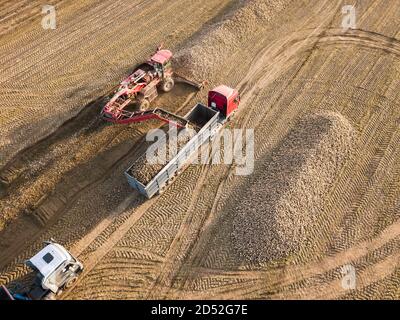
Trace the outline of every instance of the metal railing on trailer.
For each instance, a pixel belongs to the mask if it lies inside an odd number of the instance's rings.
[[[125,175],[130,185],[135,189],[148,198],[150,198],[159,192],[167,185],[168,181],[175,177],[178,173],[182,169],[191,162],[191,158],[195,156],[200,147],[206,142],[212,140],[221,125],[219,118],[220,114],[216,111],[198,103],[184,118],[191,122],[205,123],[196,135],[177,153],[175,157],[164,166],[147,185],[143,184],[130,173],[133,165],[125,171]],[[201,117],[206,119],[209,121],[201,121]]]

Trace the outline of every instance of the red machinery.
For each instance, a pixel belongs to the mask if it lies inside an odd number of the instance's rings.
[[[240,101],[240,96],[237,90],[229,87],[225,85],[220,85],[209,92],[208,97],[208,107],[220,112],[225,118],[228,118],[235,112],[239,105]]]
[[[160,109],[144,111],[150,106],[150,102],[154,100],[158,95],[158,87],[164,92],[170,92],[175,84],[175,79],[179,81],[187,83],[199,89],[204,85],[196,83],[177,75],[173,73],[171,62],[172,56],[172,52],[168,50],[163,50],[159,47],[154,55],[145,63],[136,68],[132,74],[124,80],[120,84],[114,95],[102,110],[101,115],[103,119],[110,122],[123,124],[143,121],[152,118],[157,118],[164,121],[173,122],[167,118],[163,118],[158,116]],[[130,111],[126,108],[136,103],[139,107],[139,111]],[[161,113],[167,113],[163,109]],[[175,123],[179,126],[181,124]]]
[[[187,127],[188,121],[182,117],[179,116],[167,111],[160,108],[155,109],[136,112],[131,112],[123,110],[118,110],[118,115],[116,112],[114,115],[116,120],[111,120],[111,122],[116,122],[120,124],[126,124],[130,123],[141,122],[153,119],[157,119],[171,124],[177,127]]]
[[[203,144],[215,138],[218,132],[230,118],[238,108],[240,101],[240,97],[238,91],[222,84],[208,93],[208,105],[203,105],[202,103],[198,103],[182,118],[196,130],[197,134],[192,137],[186,144],[180,147],[178,153],[159,171],[152,178],[149,182],[145,183],[140,178],[136,176],[136,171],[139,165],[143,165],[142,161],[132,165],[125,171],[125,175],[130,185],[135,189],[148,198],[150,198],[156,194],[161,192],[170,182],[190,164],[190,160],[194,157]],[[166,143],[166,140],[161,140],[157,143]],[[137,168],[132,171],[133,167]]]

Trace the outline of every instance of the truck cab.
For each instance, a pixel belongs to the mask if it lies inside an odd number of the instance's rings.
[[[220,112],[226,119],[230,117],[238,107],[240,102],[240,97],[238,91],[225,85],[220,85],[214,89],[209,92],[208,97],[208,107],[215,110]]]
[[[36,300],[41,299],[49,293],[57,294],[62,290],[72,285],[76,280],[78,275],[83,269],[83,265],[72,256],[65,248],[58,244],[53,242],[47,242],[46,246],[34,256],[26,262],[26,265],[36,272],[35,282],[28,294],[28,297]]]

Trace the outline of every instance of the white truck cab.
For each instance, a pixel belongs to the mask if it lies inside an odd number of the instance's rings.
[[[83,265],[75,258],[62,246],[52,241],[46,243],[47,245],[25,263],[36,272],[36,283],[29,292],[28,296],[33,299],[41,299],[49,293],[57,294],[69,287],[75,282],[79,274],[83,269]]]

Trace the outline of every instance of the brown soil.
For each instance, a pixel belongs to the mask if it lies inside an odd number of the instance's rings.
[[[2,104],[0,111],[0,282],[14,288],[28,284],[31,275],[22,263],[42,246],[42,241],[53,237],[72,251],[85,264],[85,270],[74,287],[59,298],[68,299],[133,299],[170,298],[325,299],[399,299],[400,125],[400,9],[397,0],[357,0],[357,29],[345,32],[341,29],[343,1],[320,0],[238,1],[223,0],[197,1],[146,1],[110,0],[57,1],[57,30],[42,30],[40,1],[2,1],[0,12],[0,93]],[[242,95],[241,106],[227,127],[254,129],[256,167],[252,176],[235,176],[235,165],[212,165],[190,166],[159,196],[147,201],[130,188],[122,173],[146,151],[145,133],[161,124],[155,121],[134,125],[118,126],[104,123],[98,117],[105,97],[119,81],[150,55],[161,42],[175,53],[175,63],[180,74],[209,82],[209,87],[223,83],[237,87]],[[206,102],[207,88],[200,93],[184,85],[178,85],[169,93],[160,95],[152,105],[183,115],[198,101]],[[343,264],[356,268],[357,285],[355,290],[347,290],[341,285]],[[246,209],[258,225],[238,214]],[[137,37],[138,29],[145,30],[146,37]]]

